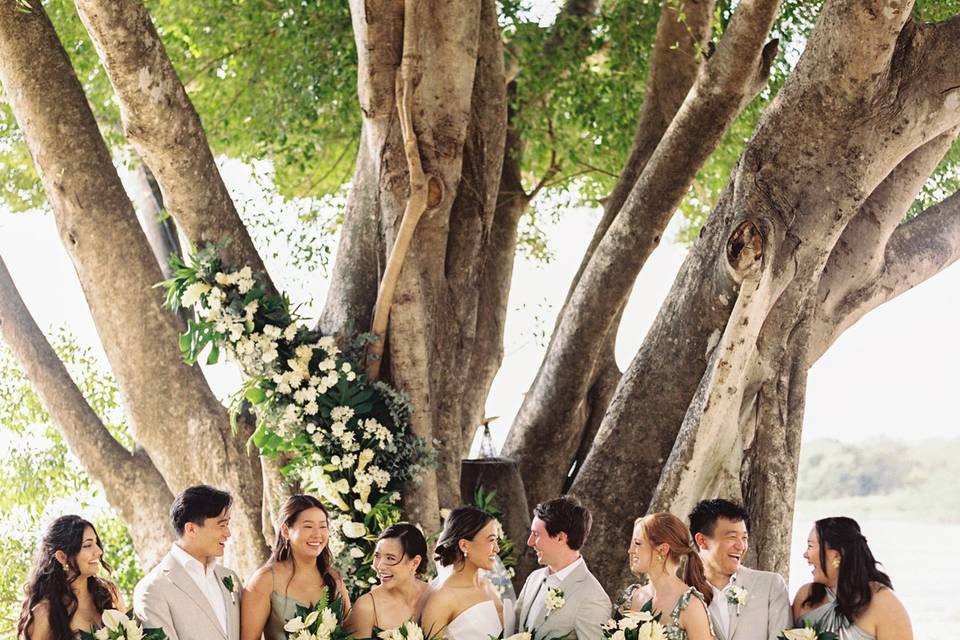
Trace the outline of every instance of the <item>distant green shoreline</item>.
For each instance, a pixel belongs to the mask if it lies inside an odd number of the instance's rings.
[[[899,521],[918,521],[945,523],[960,523],[960,438],[939,438],[912,442],[881,439],[858,444],[828,439],[818,439],[803,443],[800,460],[796,508],[798,515],[811,512],[860,513],[868,517]]]

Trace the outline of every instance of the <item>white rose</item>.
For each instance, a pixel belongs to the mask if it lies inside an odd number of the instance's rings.
[[[344,522],[341,528],[344,535],[349,538],[359,538],[367,534],[366,526],[361,522],[351,522]]]
[[[352,382],[356,379],[356,375],[355,373],[351,371],[346,374],[346,378],[348,382]]]

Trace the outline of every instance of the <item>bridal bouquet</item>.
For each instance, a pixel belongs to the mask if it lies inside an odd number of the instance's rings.
[[[606,640],[667,640],[665,628],[659,621],[659,615],[654,615],[645,611],[636,612],[632,611],[618,612],[617,617],[611,619],[602,626],[603,635]]]
[[[343,601],[339,597],[330,602],[325,593],[313,607],[296,606],[296,616],[287,622],[284,627],[288,640],[347,640],[352,637],[341,627],[343,608]]]
[[[81,632],[80,637],[84,640],[167,640],[168,636],[161,628],[144,629],[131,610],[126,613],[113,609],[103,611],[102,617],[103,627],[93,632]]]
[[[839,640],[839,636],[835,633],[827,631],[821,631],[818,626],[809,622],[805,622],[803,627],[783,630],[777,640]]]
[[[412,621],[408,621],[399,626],[398,628],[385,630],[381,631],[377,636],[382,640],[434,640],[442,636],[442,633],[435,636],[426,636],[422,628],[416,623]]]

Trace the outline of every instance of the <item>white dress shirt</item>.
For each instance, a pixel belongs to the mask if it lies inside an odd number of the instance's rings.
[[[737,583],[737,574],[735,573],[731,576],[727,585],[722,589],[718,589],[711,584],[713,592],[713,597],[708,609],[713,618],[715,623],[719,626],[725,639],[728,635],[730,624],[730,606],[727,600],[726,589],[736,585]]]
[[[171,555],[183,568],[209,602],[225,634],[227,626],[227,615],[225,602],[219,581],[214,571],[216,561],[212,559],[205,566],[175,543],[171,549]]]
[[[524,624],[526,630],[532,630],[533,625],[546,605],[546,598],[549,587],[559,588],[562,581],[578,567],[584,563],[582,555],[573,562],[563,569],[554,573],[549,573],[540,585],[528,611],[528,614]]]

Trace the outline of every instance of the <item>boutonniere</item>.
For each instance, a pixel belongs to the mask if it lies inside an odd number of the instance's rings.
[[[565,603],[564,594],[561,588],[549,587],[547,591],[546,600],[546,607],[547,615],[563,607]]]
[[[237,586],[234,581],[232,576],[227,575],[222,578],[222,583],[231,595],[231,600],[233,604],[236,604],[236,598]]]
[[[741,607],[747,603],[748,592],[745,588],[733,585],[729,587],[725,590],[726,599],[729,604],[736,605],[736,615],[740,616]]]

